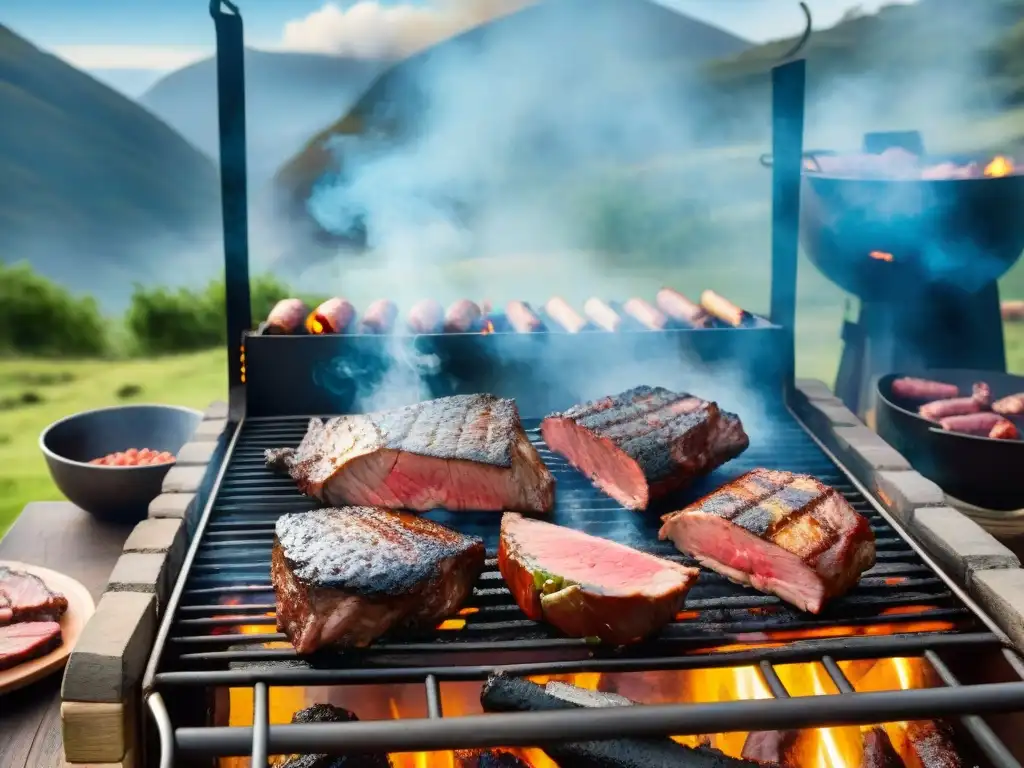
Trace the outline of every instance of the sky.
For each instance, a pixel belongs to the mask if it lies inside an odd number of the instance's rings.
[[[208,0],[1,0],[0,22],[34,43],[135,97],[166,73],[206,57],[213,52],[213,25],[208,14]],[[325,2],[321,0],[236,0],[245,22],[247,46],[264,49],[318,51],[369,57],[382,54],[402,55],[490,17],[525,4],[530,0],[369,0]],[[757,43],[794,35],[803,28],[803,18],[796,0],[657,0],[661,3]],[[853,6],[871,13],[883,5],[910,0],[807,0],[818,28],[832,26]]]

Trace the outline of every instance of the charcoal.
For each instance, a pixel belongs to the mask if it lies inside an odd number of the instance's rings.
[[[686,747],[667,737],[650,739],[622,738],[605,741],[576,742],[545,746],[544,751],[562,768],[659,768],[663,766],[675,768],[756,768],[758,763],[732,758],[712,749]],[[496,673],[488,678],[481,691],[481,704],[486,712],[502,712],[553,711],[582,708],[576,704],[550,694],[541,686],[526,680]]]

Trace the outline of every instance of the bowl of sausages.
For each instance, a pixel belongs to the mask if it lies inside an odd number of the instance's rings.
[[[994,510],[1013,510],[1024,508],[1024,485],[1017,476],[1024,463],[1024,377],[1000,372],[951,369],[908,374],[898,373],[879,378],[876,418],[879,435],[905,457],[917,471],[937,484],[950,496],[973,505]]]

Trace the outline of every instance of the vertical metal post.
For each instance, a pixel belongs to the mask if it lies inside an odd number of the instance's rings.
[[[799,237],[800,197],[802,171],[805,98],[805,60],[796,60],[774,68],[772,72],[772,275],[770,312],[772,321],[787,330],[787,346],[784,372],[788,395],[793,386],[795,375],[795,315]]]
[[[243,349],[243,334],[252,328],[250,296],[247,207],[247,183],[243,23],[238,8],[228,0],[210,0],[210,12],[215,24],[219,127],[220,168],[224,247],[229,399],[229,419],[235,423],[244,416],[245,404]]]

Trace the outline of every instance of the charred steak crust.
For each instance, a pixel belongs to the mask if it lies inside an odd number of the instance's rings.
[[[638,642],[658,631],[671,621],[682,607],[687,593],[698,577],[699,571],[584,533],[507,512],[502,519],[498,558],[499,569],[519,607],[531,620],[548,622],[570,637],[598,637],[605,642],[618,645]]]
[[[673,491],[741,454],[750,444],[737,415],[719,410],[717,404],[686,393],[676,393],[660,387],[639,386],[621,393],[574,406],[561,413],[552,414],[543,420],[541,428],[545,443],[627,508],[644,509],[650,501]]]
[[[392,762],[386,753],[367,753],[359,754],[334,756],[323,754],[308,754],[280,757],[271,762],[274,768],[391,768]],[[341,723],[356,722],[360,719],[351,711],[328,704],[318,703],[296,712],[291,719],[291,724],[332,723]]]
[[[867,520],[853,509],[840,493],[810,476],[756,468],[682,510],[663,516],[659,539],[670,539],[682,552],[694,556],[704,565],[737,582],[777,596],[806,611],[817,614],[828,599],[838,596],[855,586],[863,572],[874,566],[876,556],[874,535]]]
[[[554,503],[554,480],[524,432],[514,401],[483,394],[445,397],[384,412],[311,420],[307,433],[297,448],[270,449],[264,453],[268,467],[288,471],[303,493],[331,504],[367,504],[424,511],[440,506],[451,509],[550,511]]]
[[[33,574],[0,566],[0,625],[12,622],[39,621],[57,621],[67,611],[68,601],[64,595],[51,591],[42,579]]]
[[[271,558],[271,575],[276,597],[277,627],[287,635],[299,653],[310,653],[328,646],[365,647],[393,627],[402,624],[429,624],[449,616],[467,599],[484,566],[485,554],[483,542],[414,515],[371,507],[348,507],[289,514],[279,517]]]

